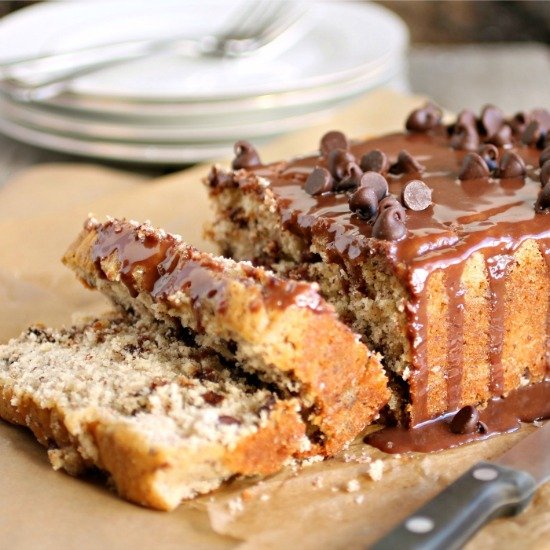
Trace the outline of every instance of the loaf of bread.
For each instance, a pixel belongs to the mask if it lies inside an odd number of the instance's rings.
[[[221,358],[213,351],[201,347],[170,325],[118,311],[68,329],[55,330],[37,326],[29,329],[19,337],[0,347],[0,418],[28,427],[47,449],[52,466],[76,475],[90,468],[98,468],[108,473],[117,490],[123,497],[142,505],[163,510],[173,509],[184,499],[212,490],[234,475],[270,474],[276,471],[292,456],[309,444],[296,398],[281,398],[228,360]]]
[[[296,398],[309,442],[294,454],[301,456],[316,454],[331,455],[340,449],[376,418],[388,399],[387,381],[377,356],[369,351],[352,331],[339,321],[333,308],[320,297],[315,286],[309,283],[283,280],[260,268],[203,253],[184,243],[180,238],[146,224],[113,219],[101,224],[91,218],[62,259],[88,287],[99,289],[125,310],[135,312],[144,317],[152,317],[176,327],[183,327],[198,345],[211,349],[253,375],[286,399]]]
[[[441,111],[431,104],[410,114],[406,131],[352,143],[339,131],[322,136],[319,153],[262,166],[250,144],[233,162],[233,171],[214,166],[206,182],[216,215],[208,231],[223,255],[265,266],[281,276],[317,282],[324,297],[371,349],[382,353],[392,392],[389,413],[405,426],[414,426],[469,405],[484,407],[490,399],[505,396],[516,389],[543,381],[550,373],[550,214],[548,173],[550,136],[550,112],[540,109],[508,119],[496,108],[488,105],[479,116],[465,109],[448,128],[441,121]]]

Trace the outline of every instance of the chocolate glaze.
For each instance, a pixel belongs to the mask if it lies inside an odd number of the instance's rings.
[[[409,301],[406,308],[409,330],[408,336],[413,352],[411,386],[411,420],[413,425],[431,418],[426,406],[427,377],[427,320],[425,292],[428,278],[435,270],[443,269],[453,317],[448,342],[450,365],[447,373],[449,410],[460,400],[462,371],[463,297],[459,291],[463,262],[477,251],[485,257],[490,286],[491,323],[488,356],[491,367],[490,380],[491,393],[498,396],[502,393],[504,376],[502,363],[505,279],[515,251],[528,239],[535,239],[550,268],[550,214],[535,212],[534,204],[540,190],[538,171],[539,150],[516,142],[499,150],[500,157],[506,151],[516,152],[524,161],[527,169],[525,176],[503,179],[489,177],[459,181],[458,176],[466,151],[452,149],[447,131],[441,126],[432,131],[423,133],[396,133],[352,145],[350,151],[357,158],[374,149],[382,150],[393,163],[401,150],[406,150],[426,168],[421,178],[432,190],[433,205],[422,211],[406,211],[407,237],[399,241],[388,241],[372,238],[372,224],[350,211],[346,193],[326,193],[313,197],[303,191],[303,182],[315,166],[326,166],[326,161],[318,155],[262,168],[255,173],[266,177],[277,198],[283,226],[309,243],[315,235],[327,240],[326,253],[329,262],[345,263],[347,269],[373,255],[385,259],[386,266],[401,282],[408,293]],[[388,174],[389,192],[399,197],[405,184],[416,176],[409,174],[394,175]]]
[[[485,409],[479,411],[479,420],[485,424],[486,429],[472,433],[456,434],[452,432],[449,425],[455,413],[448,413],[434,420],[426,422],[408,430],[403,428],[393,427],[384,428],[365,437],[364,442],[388,453],[421,452],[430,452],[459,446],[473,441],[486,439],[499,434],[512,432],[518,430],[522,422],[531,422],[535,420],[550,417],[550,379],[540,383],[513,390],[506,398],[492,398]]]
[[[180,292],[189,297],[195,313],[196,327],[199,332],[203,331],[201,320],[201,309],[206,303],[217,312],[223,314],[227,308],[226,293],[229,282],[235,279],[248,286],[260,284],[264,307],[271,309],[286,309],[294,305],[306,308],[318,313],[328,310],[328,306],[321,298],[313,285],[305,282],[285,281],[245,264],[241,265],[242,275],[227,272],[223,263],[186,245],[172,235],[157,232],[147,225],[138,226],[125,221],[114,220],[88,228],[98,233],[90,255],[100,276],[106,278],[101,262],[115,254],[121,280],[134,298],[142,290],[150,293],[154,300],[165,302]],[[250,304],[252,309],[260,304]]]

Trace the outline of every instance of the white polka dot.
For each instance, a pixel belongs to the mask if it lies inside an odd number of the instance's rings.
[[[498,471],[492,468],[483,467],[473,470],[473,477],[479,480],[484,481],[490,481],[496,479],[498,476]]]
[[[406,529],[414,533],[426,533],[432,530],[435,525],[432,519],[422,516],[416,516],[407,520],[405,524]]]

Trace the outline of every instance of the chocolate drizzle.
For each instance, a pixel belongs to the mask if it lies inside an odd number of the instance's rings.
[[[438,270],[444,270],[449,306],[447,393],[449,410],[460,401],[463,364],[463,320],[464,298],[460,288],[461,265],[477,252],[485,258],[489,289],[486,299],[491,312],[487,360],[490,365],[490,393],[498,397],[505,389],[505,373],[502,363],[506,290],[505,277],[515,253],[525,241],[536,240],[547,262],[550,248],[550,216],[535,212],[534,204],[541,189],[537,170],[540,151],[516,141],[504,148],[497,148],[501,158],[506,150],[516,153],[525,163],[527,173],[505,179],[488,177],[459,181],[458,176],[466,151],[452,149],[447,131],[441,127],[426,133],[397,133],[352,145],[349,152],[357,159],[376,148],[392,159],[396,159],[400,151],[406,150],[426,168],[421,178],[432,191],[432,205],[421,211],[406,211],[407,237],[399,241],[384,241],[372,237],[373,224],[348,209],[348,195],[344,193],[328,193],[313,197],[303,192],[302,181],[315,166],[327,166],[325,159],[318,157],[301,158],[284,165],[278,164],[276,169],[262,174],[270,180],[271,188],[277,197],[282,223],[287,230],[299,236],[309,244],[315,239],[325,243],[326,259],[344,266],[346,271],[351,273],[355,264],[360,264],[373,255],[383,260],[385,268],[398,278],[408,293],[407,315],[412,356],[411,373],[411,417],[413,425],[430,418],[432,413],[427,410],[428,362],[427,335],[429,322],[425,308],[427,287],[431,274]],[[389,193],[399,197],[411,174],[388,174]]]
[[[397,427],[384,428],[365,437],[364,442],[390,454],[409,452],[430,452],[455,447],[478,440],[483,440],[504,433],[514,432],[520,428],[522,422],[532,422],[536,420],[550,417],[550,379],[543,382],[514,390],[505,398],[494,398],[490,400],[486,408],[480,411],[479,416],[480,420],[484,425],[484,429],[476,432],[459,434],[452,433],[449,425],[455,413],[451,412],[409,430]]]
[[[327,307],[313,285],[305,282],[285,281],[245,264],[241,265],[242,274],[227,270],[223,262],[207,254],[203,254],[171,235],[157,232],[149,225],[139,225],[129,222],[115,220],[87,229],[98,231],[92,250],[92,260],[100,276],[112,280],[119,278],[134,298],[141,292],[149,292],[154,301],[165,302],[174,305],[184,296],[190,300],[195,315],[196,331],[204,331],[202,320],[203,308],[207,306],[221,315],[227,311],[226,291],[230,281],[237,281],[246,286],[259,285],[264,308],[285,310],[292,306],[303,307],[319,313],[325,311]],[[254,303],[250,307],[259,307],[263,304]]]

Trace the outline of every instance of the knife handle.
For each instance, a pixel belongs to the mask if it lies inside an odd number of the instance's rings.
[[[372,546],[370,550],[450,550],[459,548],[486,523],[496,517],[517,514],[527,506],[536,488],[536,481],[525,472],[486,462],[479,462],[433,499],[410,516],[381,540]]]

